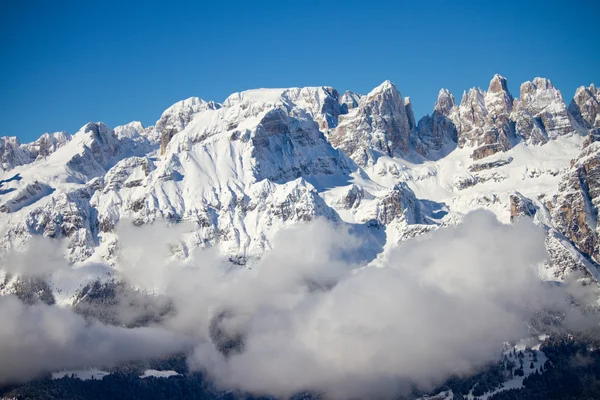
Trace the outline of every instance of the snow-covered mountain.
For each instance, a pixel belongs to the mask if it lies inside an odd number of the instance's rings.
[[[221,104],[194,97],[172,105],[151,128],[135,122],[112,129],[101,123],[89,123],[72,136],[65,133],[45,134],[33,143],[22,144],[14,137],[0,138],[0,246],[3,251],[24,245],[35,235],[66,239],[68,260],[79,265],[98,260],[114,264],[118,238],[115,228],[121,219],[140,225],[160,220],[187,221],[195,227],[176,254],[185,258],[193,248],[216,247],[235,264],[250,264],[268,251],[279,229],[319,217],[350,226],[366,238],[376,264],[395,244],[445,225],[458,223],[467,212],[480,208],[489,209],[506,223],[527,215],[545,228],[551,261],[541,275],[548,279],[562,279],[573,270],[584,271],[590,280],[598,278],[599,242],[598,208],[600,203],[600,92],[593,86],[579,88],[569,106],[549,80],[540,77],[521,85],[519,98],[512,97],[505,78],[495,74],[486,92],[475,87],[465,92],[459,105],[449,90],[441,89],[432,113],[416,122],[410,101],[388,80],[365,95],[323,87],[251,90],[232,94]],[[5,275],[4,290],[9,290],[13,278]]]

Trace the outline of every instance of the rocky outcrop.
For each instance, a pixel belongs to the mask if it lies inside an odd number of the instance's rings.
[[[496,74],[491,81],[487,92],[473,88],[464,94],[455,119],[458,130],[458,147],[474,147],[472,158],[479,159],[501,151],[506,151],[513,145],[516,140],[514,129],[514,124],[510,117],[512,110],[513,97],[508,90],[506,78]]]
[[[376,201],[375,210],[375,218],[378,223],[382,225],[387,225],[395,220],[399,220],[407,224],[418,224],[423,223],[421,213],[420,204],[412,190],[408,187],[406,183],[401,182]]]
[[[437,104],[441,105],[437,114],[443,115],[453,123],[457,130],[457,141],[460,148],[473,148],[472,158],[477,160],[509,149],[522,140],[535,145],[545,143],[560,136],[573,134],[577,129],[577,124],[567,109],[561,94],[548,79],[536,78],[531,82],[526,82],[521,86],[520,99],[514,99],[509,91],[506,78],[496,74],[491,81],[487,92],[475,87],[464,93],[459,107],[455,107],[449,94],[440,91]],[[419,124],[419,132],[420,142],[425,143],[438,143],[440,134],[435,132],[435,110],[434,117],[425,117]],[[594,101],[589,90],[580,90],[579,102],[585,107],[587,119],[595,113]],[[451,125],[444,121],[442,125],[446,131],[451,130]],[[420,149],[427,146],[422,145],[416,150],[423,153]]]
[[[520,88],[520,99],[514,104],[517,111],[516,120],[520,116],[527,119],[533,118],[539,124],[533,127],[539,129],[544,132],[548,139],[554,139],[560,136],[568,135],[574,133],[576,129],[575,122],[568,110],[562,96],[561,92],[555,88],[550,80],[543,78],[535,78],[534,80],[523,83]],[[526,128],[520,134],[525,138],[532,136]],[[521,127],[527,127],[531,125],[528,121],[527,123],[521,123]]]
[[[359,106],[358,105],[361,97],[362,96],[358,94],[350,91],[346,91],[342,96],[340,99],[340,103],[344,111],[343,114],[347,113],[351,110]]]
[[[542,121],[540,117],[537,118],[532,116],[529,111],[517,106],[513,113],[513,118],[515,121],[515,129],[517,134],[526,142],[533,145],[542,145],[548,142],[549,138]]]
[[[55,190],[49,186],[49,185],[35,181],[34,182],[26,185],[23,189],[16,191],[10,200],[0,205],[0,212],[10,213],[15,212],[25,207],[34,203],[43,197],[50,194]]]
[[[346,115],[340,116],[338,126],[329,136],[329,141],[336,147],[342,150],[360,166],[373,165],[379,156],[384,155],[392,157],[406,155],[410,149],[411,128],[404,101],[399,91],[390,81],[385,82],[360,99],[358,106]]]
[[[580,125],[586,129],[592,130],[590,129],[600,130],[600,89],[596,89],[592,83],[588,88],[582,86],[577,89],[574,97],[569,106],[569,111]]]
[[[469,172],[477,172],[485,170],[493,169],[499,167],[509,164],[513,161],[513,157],[498,157],[492,160],[488,160],[481,162],[473,163],[469,168]]]
[[[320,174],[330,175],[342,171],[349,171],[344,158],[327,141],[311,120],[293,118],[284,108],[275,108],[264,115],[257,126],[251,131],[250,139],[253,146],[252,156],[255,161],[253,168],[257,180],[268,179],[275,181],[285,181],[301,177]]]
[[[455,116],[457,109],[453,95],[446,89],[441,89],[434,107],[433,116],[426,116],[420,119],[417,126],[417,140],[415,146],[415,150],[420,154],[426,157],[431,156],[438,152],[448,145],[455,146],[457,141],[457,130],[454,121],[451,119]]]
[[[571,169],[563,178],[559,186],[558,196],[552,211],[552,216],[558,230],[566,236],[583,252],[597,262],[600,262],[600,251],[598,210],[600,206],[600,142],[592,142],[585,147],[577,159],[573,160]]]
[[[518,192],[515,192],[509,195],[510,209],[510,219],[512,223],[522,217],[533,217],[536,213],[537,210],[535,206],[532,201]]]

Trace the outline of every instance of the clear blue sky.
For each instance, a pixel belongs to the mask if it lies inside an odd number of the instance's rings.
[[[473,86],[486,87],[495,72],[508,77],[511,91],[517,96],[520,83],[538,76],[550,77],[569,102],[577,86],[600,82],[600,4],[599,0],[583,1],[402,1],[381,2],[374,0],[350,1],[202,1],[178,2],[3,0],[0,6],[0,135],[17,135],[23,142],[32,140],[45,132],[64,130],[73,133],[88,121],[103,121],[112,127],[138,119],[146,125],[153,125],[164,109],[176,101],[192,96],[221,102],[232,92],[251,88],[323,85],[365,93],[386,79],[393,80],[404,95],[412,98],[417,118],[430,112],[440,87],[448,87],[459,101],[463,90]]]

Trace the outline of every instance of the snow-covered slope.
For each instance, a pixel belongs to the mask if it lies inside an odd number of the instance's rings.
[[[388,250],[400,242],[443,225],[458,223],[466,213],[478,208],[490,209],[506,224],[522,216],[532,217],[546,229],[551,261],[541,275],[548,279],[562,279],[573,270],[583,270],[591,280],[598,275],[598,148],[595,133],[599,121],[596,88],[580,88],[568,109],[559,91],[546,79],[537,78],[521,86],[521,100],[509,94],[505,77],[494,76],[487,91],[471,88],[458,106],[449,90],[441,89],[432,114],[415,123],[411,102],[388,80],[364,96],[327,87],[251,90],[231,95],[221,104],[191,97],[168,108],[153,127],[145,127],[138,121],[112,129],[101,123],[89,123],[73,136],[64,133],[42,136],[37,142],[21,145],[15,137],[0,139],[0,247],[5,250],[23,245],[35,235],[66,239],[68,260],[79,265],[91,261],[114,262],[118,239],[115,226],[124,219],[139,225],[165,219],[173,222],[186,221],[193,226],[177,256],[185,257],[196,247],[216,247],[235,264],[251,263],[269,250],[275,234],[282,228],[319,217],[350,226],[367,237],[373,256],[385,257]]]

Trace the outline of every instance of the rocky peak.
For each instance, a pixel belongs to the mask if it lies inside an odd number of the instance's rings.
[[[512,110],[513,102],[514,100],[508,89],[507,79],[496,73],[491,81],[487,92],[485,96],[486,107],[491,115],[493,119],[503,115],[507,118]]]
[[[488,111],[485,104],[485,94],[480,88],[471,88],[469,91],[464,93],[459,108],[457,129],[458,127],[458,144],[460,148],[465,146],[476,147],[483,145],[485,141],[481,139],[484,134],[484,128],[488,115]]]
[[[346,91],[339,101],[343,108],[345,106],[345,113],[357,107],[361,96],[360,95],[350,91]]]
[[[487,93],[478,88],[473,88],[464,94],[458,109],[458,113],[454,118],[457,127],[458,147],[474,147],[472,158],[479,159],[508,149],[514,141],[514,127],[510,120],[510,115],[512,108],[513,99],[508,90],[506,78],[497,74],[492,78]]]
[[[356,162],[362,166],[373,164],[380,155],[394,156],[407,154],[410,149],[411,128],[404,100],[394,84],[389,81],[385,81],[365,96],[360,98],[358,106],[346,115],[340,116],[339,126],[330,134],[329,139],[333,145],[341,149]]]
[[[185,100],[179,101],[164,111],[162,115],[156,124],[156,130],[161,139],[161,154],[164,154],[167,145],[176,133],[184,129],[187,124],[192,120],[194,115],[205,110],[212,110],[220,108],[220,105],[212,101],[207,102],[197,97],[192,97]]]
[[[575,131],[574,120],[568,111],[560,91],[554,87],[551,81],[547,79],[538,77],[531,81],[523,83],[520,88],[520,99],[517,105],[521,109],[526,111],[542,125],[545,132],[550,139],[565,135],[571,134]]]
[[[453,96],[449,90],[445,89],[440,89],[437,100],[434,106],[434,110],[432,116],[426,116],[420,119],[417,125],[417,137],[415,141],[415,150],[420,154],[426,157],[433,156],[433,152],[437,152],[449,144],[455,145],[457,140],[457,128],[452,118],[455,116],[457,107]]]
[[[0,166],[2,170],[8,170],[13,168],[24,163],[25,156],[20,149],[21,144],[17,137],[0,137]]]
[[[571,134],[575,131],[576,122],[567,110],[561,94],[553,85],[550,80],[543,78],[536,78],[532,81],[523,83],[520,88],[520,100],[515,100],[509,92],[506,78],[496,74],[492,79],[487,92],[473,88],[464,93],[457,115],[453,119],[458,130],[458,147],[474,147],[472,158],[477,159],[502,151],[506,151],[521,139],[525,140],[532,144],[541,144],[559,136]]]
[[[532,201],[517,191],[515,191],[509,195],[510,211],[510,219],[512,223],[519,219],[523,217],[532,217],[536,214],[537,210],[535,206]]]
[[[443,115],[448,116],[451,112],[456,106],[456,103],[453,95],[448,89],[442,88],[439,92],[436,102],[434,106],[434,112],[437,112]]]
[[[593,83],[587,88],[582,86],[577,89],[574,97],[569,106],[569,111],[580,125],[587,129],[591,129],[600,128],[600,90],[597,91]]]
[[[490,83],[489,87],[488,92],[495,93],[504,92],[508,92],[507,79],[499,74],[495,74]]]

